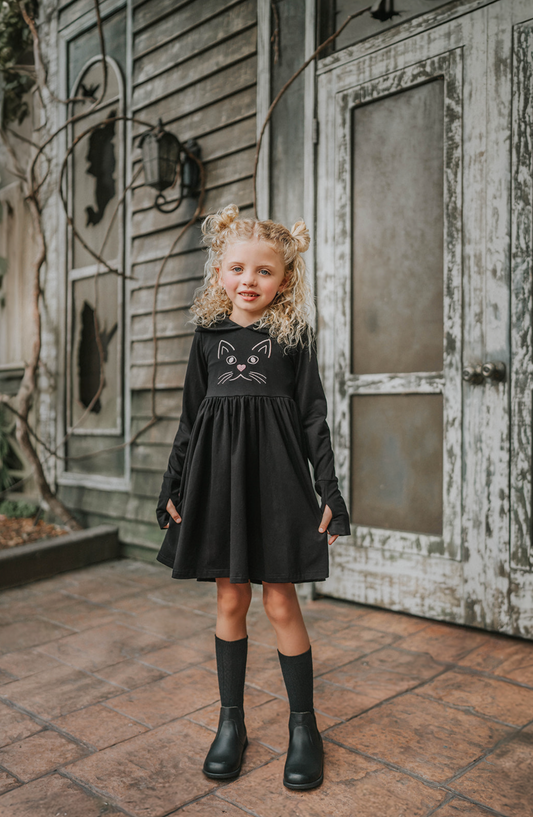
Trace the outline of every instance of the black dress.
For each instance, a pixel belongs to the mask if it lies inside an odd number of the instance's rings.
[[[287,351],[262,328],[242,327],[227,318],[210,328],[197,327],[194,337],[183,392],[183,409],[156,510],[161,529],[170,524],[157,559],[173,569],[172,577],[206,580],[229,576],[231,582],[299,582],[324,580],[328,575],[328,535],[317,532],[326,503],[333,513],[329,534],[350,534],[348,513],[338,487],[326,415],[326,402],[317,366],[316,353],[306,348]],[[183,520],[177,525],[165,509],[170,497]],[[308,459],[314,468],[315,487],[322,501],[320,509],[310,475]]]

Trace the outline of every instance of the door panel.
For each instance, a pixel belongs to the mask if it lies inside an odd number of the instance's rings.
[[[415,394],[401,395],[354,395],[351,400],[351,521],[360,528],[369,527],[431,535],[441,537],[443,522],[442,484],[443,464],[443,410],[442,395]]]
[[[444,79],[440,77],[430,82],[412,86],[353,108],[352,137],[353,215],[352,298],[352,370],[354,374],[401,372],[443,371],[443,247]]]
[[[347,496],[352,496],[353,535],[352,547],[373,547],[401,552],[435,554],[454,559],[460,558],[461,442],[460,406],[461,402],[461,256],[460,252],[461,88],[461,51],[457,49],[339,91],[333,96],[336,150],[334,198],[339,203],[335,215],[334,266],[338,273],[335,285],[336,301],[329,307],[335,312],[335,438],[345,443],[338,446],[337,466]],[[405,395],[418,397],[409,436],[426,438],[428,456],[402,445],[400,454],[395,426],[407,433]],[[399,126],[400,136],[397,144],[390,132],[378,139],[386,121]],[[377,456],[372,483],[378,493],[370,502],[368,472]],[[427,126],[437,145],[424,146],[423,127]],[[419,156],[418,179],[412,190],[401,195],[416,170]],[[379,441],[379,425],[390,424],[388,439]],[[413,370],[415,365],[438,364],[438,370]],[[379,445],[371,452],[368,438],[361,449],[365,432]],[[392,481],[403,498],[399,501],[392,498]],[[383,407],[373,418],[367,407],[371,405]],[[415,469],[421,469],[419,484],[412,483]],[[425,514],[422,510],[423,501],[432,501]],[[429,481],[424,487],[422,472],[428,473]],[[440,416],[440,428],[436,430],[435,417]],[[417,515],[408,520],[409,507]],[[361,398],[382,397],[366,403]],[[325,587],[333,590],[335,579]],[[358,492],[364,482],[366,494]]]

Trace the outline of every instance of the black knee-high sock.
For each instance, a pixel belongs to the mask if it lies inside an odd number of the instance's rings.
[[[313,711],[313,676],[312,653],[311,646],[306,652],[295,656],[286,656],[278,651],[279,659],[289,700],[290,710],[294,712],[300,712]]]
[[[227,707],[236,706],[243,710],[243,697],[246,667],[248,643],[248,637],[234,641],[226,641],[215,636],[217,669],[221,706]]]

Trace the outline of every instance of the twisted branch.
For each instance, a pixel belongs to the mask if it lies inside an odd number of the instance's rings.
[[[69,512],[51,491],[43,471],[43,465],[31,441],[30,437],[47,452],[44,462],[51,457],[67,462],[89,459],[105,452],[117,451],[132,445],[146,431],[162,418],[157,415],[155,402],[157,374],[157,297],[165,266],[182,237],[201,215],[205,196],[205,170],[201,161],[183,146],[191,158],[198,163],[201,178],[200,193],[194,214],[177,235],[160,266],[155,280],[152,310],[152,327],[154,351],[152,365],[151,392],[151,418],[127,442],[77,456],[61,456],[58,452],[94,406],[105,386],[104,357],[96,308],[94,315],[100,370],[100,381],[98,389],[86,410],[55,449],[46,444],[31,427],[28,421],[33,395],[37,390],[36,378],[41,352],[41,328],[40,301],[41,297],[40,272],[46,258],[46,245],[41,223],[41,209],[39,193],[49,173],[50,160],[44,151],[62,131],[98,110],[105,97],[107,88],[108,74],[104,35],[98,0],[94,0],[103,71],[103,87],[100,95],[87,110],[71,116],[39,145],[15,134],[36,149],[27,174],[23,170],[5,131],[0,131],[0,135],[14,164],[15,175],[25,180],[28,187],[27,199],[37,239],[38,249],[34,264],[34,286],[33,307],[36,332],[30,359],[26,367],[17,398],[20,404],[17,411],[4,395],[0,400],[16,417],[17,438],[32,466],[33,473],[43,498],[56,515],[70,527],[80,527]],[[69,147],[62,163],[59,180],[59,193],[68,223],[75,237],[97,261],[95,277],[95,300],[97,296],[97,282],[101,264],[111,273],[125,277],[124,273],[112,268],[102,256],[113,223],[128,191],[140,172],[139,168],[117,202],[102,243],[100,254],[93,251],[78,232],[69,213],[63,186],[68,159],[81,140],[95,129],[112,121],[122,120],[134,122],[154,130],[156,125],[129,116],[115,116],[99,122],[79,134]],[[341,33],[351,20],[369,11],[368,7],[349,16],[336,32],[321,44],[285,84],[271,104],[262,126],[256,148],[253,176],[253,195],[254,209],[257,217],[256,184],[258,160],[265,131],[276,105],[290,86],[317,56],[325,48]],[[88,98],[75,96],[65,100],[59,99],[48,86],[45,66],[42,57],[38,30],[34,19],[20,2],[21,12],[33,35],[37,79],[40,95],[45,91],[54,102],[67,105],[79,102],[87,103]],[[42,179],[36,180],[36,164],[43,153],[47,162],[47,171]],[[17,484],[25,483],[26,477]],[[274,13],[278,12],[273,3]]]
[[[256,184],[258,164],[261,147],[264,134],[273,112],[277,104],[288,89],[298,77],[311,63],[319,54],[323,50],[335,39],[336,39],[352,19],[370,11],[371,5],[348,16],[347,18],[337,31],[320,44],[313,53],[292,76],[281,89],[271,104],[267,113],[261,129],[256,148],[253,175],[253,203],[255,218],[257,218],[257,195]]]

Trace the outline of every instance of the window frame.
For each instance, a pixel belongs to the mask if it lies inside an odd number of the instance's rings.
[[[66,336],[67,256],[67,241],[63,239],[58,241],[57,256],[58,265],[57,294],[57,346],[60,357],[57,373],[57,397],[55,421],[59,453],[64,456],[66,452],[65,437],[67,433],[66,420]],[[123,408],[124,437],[127,441],[131,435],[130,352],[130,317],[128,308],[130,291],[131,259],[131,224],[132,192],[128,189],[124,201],[124,259],[123,266],[124,276],[123,389]],[[118,477],[67,471],[65,460],[56,460],[56,485],[65,487],[72,486],[98,490],[109,490],[129,492],[131,488],[131,448],[126,445],[124,451],[124,474]],[[69,96],[68,70],[68,49],[71,41],[95,26],[94,13],[92,9],[77,19],[59,28],[57,35],[58,73],[58,92],[62,99]],[[131,111],[133,62],[132,34],[133,30],[133,0],[109,0],[102,14],[103,24],[110,17],[125,9],[126,17],[126,57],[124,75],[124,112],[129,116]],[[127,189],[132,176],[132,123],[125,120],[124,183]],[[68,224],[63,208],[58,205],[56,210],[57,218],[54,224],[54,231],[60,236],[66,237]],[[65,155],[67,148],[67,134],[65,126],[57,139],[58,156]],[[67,113],[65,106],[61,106],[59,124],[66,125]]]

